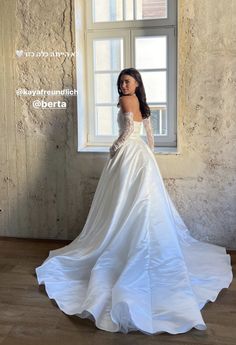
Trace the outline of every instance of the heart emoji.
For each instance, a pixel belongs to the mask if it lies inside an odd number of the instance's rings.
[[[18,57],[22,57],[24,52],[23,50],[16,50],[16,54]]]

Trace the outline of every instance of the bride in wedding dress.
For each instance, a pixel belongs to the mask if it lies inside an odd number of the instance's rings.
[[[164,185],[154,154],[154,143],[149,108],[146,102],[145,92],[140,73],[134,67],[121,71],[117,81],[120,108],[117,118],[119,129],[119,135],[110,148],[109,154],[96,189],[90,210],[82,232],[70,244],[55,250],[51,250],[42,265],[36,268],[36,275],[39,284],[44,284],[49,298],[54,299],[63,313],[93,320],[97,328],[111,332],[121,332],[126,333],[138,330],[148,335],[166,332],[173,334],[188,332],[192,327],[202,331],[207,328],[200,311],[208,301],[215,301],[221,289],[229,287],[233,277],[230,256],[223,247],[194,239],[191,235],[174,205]],[[141,137],[141,125],[145,128],[147,143]]]

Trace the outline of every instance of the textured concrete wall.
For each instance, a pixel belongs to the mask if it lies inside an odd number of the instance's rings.
[[[57,97],[58,100],[66,100],[69,107],[65,110],[35,110],[32,106],[33,96],[17,97],[14,90],[18,88],[39,89],[54,89],[75,88],[75,60],[71,58],[17,58],[14,50],[37,51],[75,51],[74,13],[73,0],[0,0],[2,34],[1,40],[1,63],[4,68],[0,76],[1,89],[0,100],[1,113],[0,124],[1,131],[0,210],[0,235],[9,236],[72,239],[76,237],[83,228],[107,154],[103,153],[77,153],[77,146],[76,98],[72,97]],[[231,248],[236,248],[235,230],[236,226],[236,193],[235,176],[236,162],[235,127],[236,55],[236,1],[194,0],[180,0],[179,4],[178,97],[178,135],[179,155],[157,155],[156,157],[167,188],[176,206],[194,237]],[[47,101],[55,98],[46,97]]]
[[[204,240],[236,248],[236,175],[236,100],[235,96],[236,84],[236,1],[193,0],[179,1],[179,6],[178,97],[178,139],[181,153],[179,157],[165,157],[157,158],[161,166],[163,174],[166,178],[172,194],[186,223],[195,237]]]

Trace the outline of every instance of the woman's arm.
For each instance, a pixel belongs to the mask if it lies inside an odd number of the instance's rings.
[[[110,152],[110,158],[112,158],[115,154],[118,149],[122,146],[134,130],[133,114],[132,109],[132,98],[131,100],[129,96],[122,96],[120,100],[120,104],[122,112],[122,114],[124,117],[124,122],[123,129],[119,136],[113,143],[109,150]]]
[[[151,123],[150,116],[147,118],[143,119],[143,122],[145,129],[147,140],[148,145],[153,152],[154,152],[154,137]]]

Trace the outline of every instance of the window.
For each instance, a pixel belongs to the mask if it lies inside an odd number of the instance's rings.
[[[76,23],[77,49],[79,53],[77,72],[77,81],[79,94],[78,107],[78,117],[79,151],[96,149],[100,151],[107,151],[112,142],[118,136],[117,114],[118,110],[117,106],[118,98],[116,83],[119,73],[125,67],[135,67],[140,71],[145,87],[147,99],[152,115],[151,119],[154,131],[155,145],[159,147],[176,147],[176,49],[177,43],[176,32],[177,0],[76,0],[77,5],[76,12]]]

